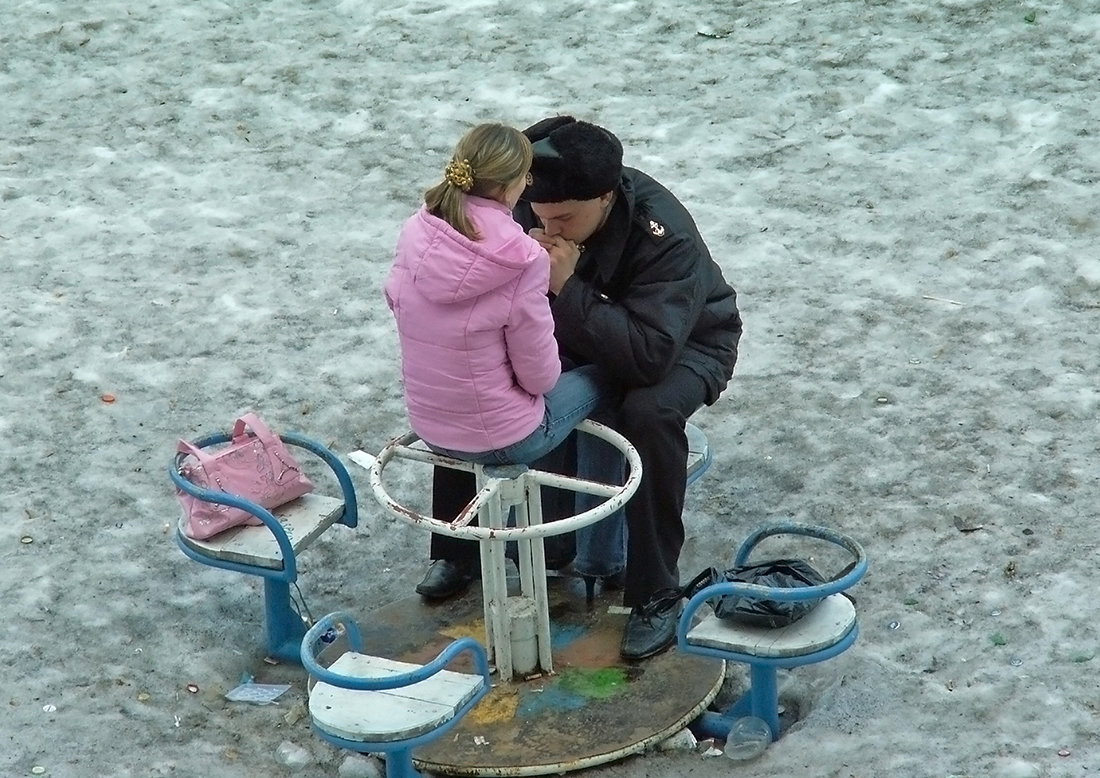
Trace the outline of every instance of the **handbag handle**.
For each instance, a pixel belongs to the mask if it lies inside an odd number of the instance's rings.
[[[260,418],[253,412],[247,412],[239,417],[235,423],[232,436],[233,442],[238,442],[245,437],[246,427],[252,430],[256,437],[265,445],[269,445],[275,442],[275,436],[272,432]]]
[[[185,439],[182,438],[177,441],[177,453],[182,454],[188,454],[194,456],[201,464],[206,465],[213,461],[213,457],[200,448]]]
[[[245,429],[251,429],[254,434],[266,447],[275,441],[275,437],[271,430],[265,425],[253,411],[241,415],[236,421],[232,433],[232,443],[239,443],[247,437]],[[177,444],[177,453],[184,454],[189,454],[195,457],[200,463],[205,465],[212,462],[215,458],[204,450],[181,438]]]

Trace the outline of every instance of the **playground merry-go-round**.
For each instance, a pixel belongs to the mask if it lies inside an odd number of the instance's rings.
[[[253,521],[200,540],[190,535],[184,515],[175,534],[181,550],[198,563],[263,578],[266,649],[273,658],[302,663],[308,675],[310,721],[318,736],[342,748],[385,756],[387,777],[415,776],[419,770],[452,775],[537,775],[561,773],[605,763],[645,750],[690,726],[699,734],[724,739],[740,718],[764,721],[771,740],[780,736],[777,671],[831,658],[850,647],[859,633],[855,608],[843,592],[862,578],[868,563],[858,542],[825,528],[783,523],[758,529],[738,550],[736,562],[746,562],[760,543],[773,536],[798,535],[842,548],[853,560],[842,573],[819,585],[784,589],[740,583],[714,583],[691,596],[681,617],[675,648],[643,661],[626,661],[618,653],[627,612],[615,591],[587,592],[581,580],[546,569],[544,539],[599,521],[626,504],[644,473],[630,441],[603,426],[587,420],[578,429],[619,449],[627,465],[623,484],[605,484],[520,466],[498,467],[474,465],[434,454],[409,434],[391,441],[379,453],[353,452],[347,458],[368,470],[372,496],[387,512],[424,530],[469,539],[480,547],[481,577],[465,594],[439,603],[412,596],[357,614],[345,605],[310,625],[291,603],[290,587],[297,584],[297,557],[333,524],[358,525],[358,503],[350,474],[338,456],[313,439],[292,432],[278,435],[279,442],[316,457],[331,473],[338,495],[310,493],[270,510],[245,497],[193,484],[184,463],[188,456],[240,442],[240,431],[210,435],[180,449],[169,470],[177,489],[196,500],[245,511]],[[452,521],[444,521],[416,512],[391,492],[388,476],[401,467],[449,467],[474,473],[478,488],[476,498]],[[804,619],[781,629],[746,626],[715,618],[711,608],[716,598],[731,594],[761,600],[819,602]],[[544,487],[596,495],[602,501],[589,511],[543,523],[541,494]],[[744,694],[726,710],[710,710],[730,665],[748,667]],[[706,471],[711,458],[703,432],[689,424],[689,483]]]

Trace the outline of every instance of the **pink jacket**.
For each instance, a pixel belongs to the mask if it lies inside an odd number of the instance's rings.
[[[397,322],[407,411],[413,431],[424,440],[443,448],[478,454],[520,441],[534,430],[544,417],[543,395],[557,382],[561,368],[548,299],[549,263],[547,252],[516,223],[506,205],[490,199],[467,197],[467,210],[482,239],[471,241],[423,207],[406,222],[399,237],[394,264],[385,286],[385,296]]]

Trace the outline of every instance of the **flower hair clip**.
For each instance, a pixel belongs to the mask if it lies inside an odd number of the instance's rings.
[[[458,188],[464,192],[468,192],[472,189],[474,181],[472,169],[468,160],[464,159],[460,161],[454,159],[446,166],[444,178],[446,182]]]

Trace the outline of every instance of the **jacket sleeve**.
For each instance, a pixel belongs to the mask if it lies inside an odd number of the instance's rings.
[[[504,332],[507,352],[517,384],[532,395],[543,395],[556,384],[561,372],[561,363],[554,334],[554,323],[547,295],[549,280],[549,259],[540,247],[541,255],[523,272],[518,280],[508,322]]]
[[[575,275],[568,280],[553,303],[558,340],[567,349],[600,366],[627,386],[645,386],[654,384],[666,376],[677,362],[706,303],[706,294],[702,271],[706,259],[689,236],[672,236],[658,246],[627,246],[623,261],[632,262],[632,275],[618,299],[612,300],[602,294],[589,282]]]

